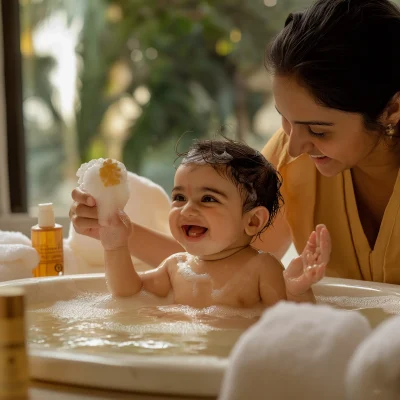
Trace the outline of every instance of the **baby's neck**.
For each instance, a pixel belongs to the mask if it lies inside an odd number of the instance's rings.
[[[194,259],[198,261],[207,262],[213,262],[218,261],[225,260],[236,255],[238,255],[246,249],[251,248],[250,244],[248,244],[238,247],[230,248],[222,251],[218,253],[204,256],[199,256],[193,255]]]

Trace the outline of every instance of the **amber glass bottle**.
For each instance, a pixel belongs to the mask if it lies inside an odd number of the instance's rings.
[[[39,265],[33,271],[33,275],[36,277],[55,276],[63,275],[64,270],[63,247],[63,235],[62,226],[55,223],[54,211],[52,203],[48,203],[44,204],[39,204],[39,209],[38,224],[32,227],[31,234],[32,245],[38,252],[40,256]]]

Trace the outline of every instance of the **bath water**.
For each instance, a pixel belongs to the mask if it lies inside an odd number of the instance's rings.
[[[31,348],[52,349],[91,353],[113,353],[117,352],[128,354],[181,356],[190,355],[204,355],[227,357],[235,343],[243,332],[258,320],[263,308],[240,309],[218,306],[199,309],[171,304],[172,298],[160,299],[143,292],[131,299],[113,299],[108,293],[82,293],[72,299],[33,305],[28,310],[29,335],[28,340]],[[359,297],[331,296],[317,296],[317,302],[349,310],[349,312],[360,312],[367,317],[372,327],[376,327],[379,323],[396,314],[400,314],[400,296]]]
[[[208,355],[222,357],[227,357],[234,344],[242,333],[258,319],[262,312],[262,308],[247,310],[216,306],[210,307],[200,310],[185,306],[172,305],[168,299],[160,305],[160,300],[149,294],[142,294],[130,299],[113,299],[109,294],[99,293],[87,293],[70,300],[35,305],[28,310],[29,333],[28,338],[29,345],[34,348],[56,349],[89,353],[94,352],[120,352],[125,354],[166,355]]]

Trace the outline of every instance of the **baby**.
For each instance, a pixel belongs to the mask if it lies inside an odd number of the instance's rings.
[[[107,225],[100,228],[100,238],[105,254],[105,274],[110,291],[116,296],[131,296],[143,289],[161,297],[167,296],[172,290],[174,302],[200,308],[215,305],[238,307],[250,307],[261,304],[270,306],[283,299],[295,301],[314,301],[311,286],[323,277],[329,258],[331,245],[328,230],[320,224],[312,234],[301,256],[293,260],[285,271],[281,263],[272,255],[253,248],[251,244],[265,229],[269,229],[281,205],[280,177],[271,164],[257,151],[242,143],[228,140],[199,140],[185,153],[175,175],[169,222],[172,234],[185,250],[166,259],[158,268],[139,274],[135,272],[128,246],[128,237],[133,234],[130,220],[123,211],[119,211],[110,218]]]

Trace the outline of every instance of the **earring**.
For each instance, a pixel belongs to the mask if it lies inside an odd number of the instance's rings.
[[[386,127],[386,135],[390,137],[390,139],[391,137],[392,139],[395,134],[395,130],[392,124],[388,124]]]

